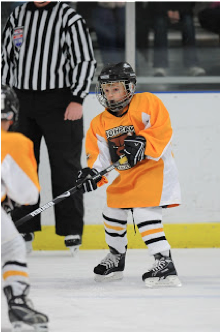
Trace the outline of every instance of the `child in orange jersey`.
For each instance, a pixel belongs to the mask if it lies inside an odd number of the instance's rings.
[[[140,93],[134,94],[136,83],[136,75],[128,62],[106,65],[99,74],[96,94],[99,102],[105,107],[104,111],[92,120],[86,138],[86,152],[88,160],[88,167],[79,172],[79,181],[84,180],[83,191],[92,191],[107,181],[105,176],[95,181],[92,177],[111,163],[116,162],[122,155],[126,155],[128,162],[120,166],[117,170],[119,174],[107,189],[107,204],[103,211],[103,215],[106,241],[111,252],[94,269],[96,281],[120,279],[123,275],[127,245],[127,237],[126,232],[128,212],[132,212],[134,222],[137,226],[144,242],[148,247],[150,254],[155,257],[155,263],[153,268],[143,274],[142,278],[148,288],[155,285],[172,286],[181,286],[170,252],[170,247],[164,232],[162,222],[162,209],[177,206],[181,203],[180,189],[177,170],[171,148],[172,131],[169,114],[161,100],[151,93]]]
[[[34,154],[32,141],[21,134],[17,133],[7,132],[11,123],[13,122],[18,112],[18,103],[17,98],[12,89],[6,87],[2,87],[1,94],[1,194],[1,200],[2,204],[1,211],[1,251],[2,269],[4,284],[3,289],[7,299],[9,319],[15,331],[24,331],[22,326],[25,324],[32,326],[36,331],[46,331],[48,320],[47,316],[35,310],[27,298],[30,289],[29,280],[29,273],[27,265],[25,242],[22,237],[18,232],[11,218],[6,212],[13,208],[12,202],[20,204],[33,204],[37,202],[40,188],[37,173],[37,166]]]

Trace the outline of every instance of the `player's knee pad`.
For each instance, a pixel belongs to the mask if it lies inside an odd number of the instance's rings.
[[[16,237],[9,241],[2,244],[2,261],[5,262],[10,261],[14,261],[26,263],[26,248],[25,243],[22,236],[19,233]]]

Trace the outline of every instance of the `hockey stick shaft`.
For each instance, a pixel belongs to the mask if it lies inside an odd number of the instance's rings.
[[[84,179],[81,183],[73,187],[67,191],[58,196],[51,201],[47,203],[35,210],[20,219],[16,221],[15,222],[16,227],[17,227],[23,224],[44,211],[53,206],[64,200],[72,195],[76,192],[81,189],[83,182],[84,184]],[[118,166],[126,163],[127,162],[127,158],[123,155],[119,160],[97,174],[93,177],[91,178],[95,180],[100,177],[108,173]]]

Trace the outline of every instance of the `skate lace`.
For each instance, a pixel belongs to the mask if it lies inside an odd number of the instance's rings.
[[[164,267],[165,269],[166,264],[166,260],[163,258],[159,259],[161,260],[156,260],[156,261],[152,269],[150,270],[155,271],[159,271],[163,269]]]
[[[32,309],[34,309],[34,307],[32,301],[24,295],[20,295],[22,296],[15,297],[11,299],[9,303],[10,303],[10,305],[14,304],[19,305],[23,305],[28,307]]]
[[[120,254],[118,255],[113,255],[112,253],[108,253],[106,257],[102,260],[100,264],[105,266],[106,268],[117,267],[120,260]]]

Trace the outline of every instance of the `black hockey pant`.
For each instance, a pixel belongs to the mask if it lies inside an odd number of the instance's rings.
[[[64,120],[64,114],[67,106],[71,100],[71,94],[69,89],[57,89],[45,92],[27,91],[16,90],[20,103],[19,122],[15,130],[24,134],[34,142],[34,150],[37,163],[39,166],[40,145],[42,137],[44,137],[48,152],[51,171],[52,191],[53,198],[61,194],[74,186],[78,170],[81,169],[80,160],[82,147],[83,131],[83,120],[72,121]],[[57,234],[63,236],[74,234],[82,234],[83,230],[83,197],[81,193],[77,191],[74,195],[55,205],[55,225]],[[35,217],[18,228],[20,233],[26,233],[41,230],[40,214]],[[37,205],[29,206],[24,206],[13,211],[12,216],[14,222],[39,207],[39,202]],[[41,186],[43,189],[44,185],[42,182]]]

